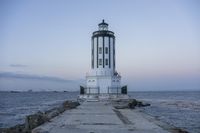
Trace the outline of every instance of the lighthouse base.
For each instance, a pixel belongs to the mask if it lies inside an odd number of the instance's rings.
[[[119,94],[121,93],[120,88],[121,90],[121,77],[119,76],[112,75],[114,76],[108,75],[98,75],[93,76],[87,76],[86,79],[86,93],[89,94],[103,94],[101,95],[110,94]]]
[[[110,100],[125,99],[129,99],[130,97],[126,94],[117,94],[119,95],[113,94],[106,94],[92,95],[85,94],[83,95],[79,95],[78,98],[79,100],[94,101],[99,101]]]

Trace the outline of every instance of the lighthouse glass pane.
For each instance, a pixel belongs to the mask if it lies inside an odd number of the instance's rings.
[[[102,47],[99,47],[99,54],[102,54]]]
[[[102,65],[102,59],[99,59],[99,65]]]
[[[105,59],[105,64],[108,65],[108,59]]]
[[[108,47],[105,48],[105,53],[108,54]]]
[[[105,36],[107,37],[104,37],[104,41],[105,47],[108,47],[109,43],[109,37]]]
[[[100,25],[99,28],[99,30],[108,30],[108,26],[106,25]]]

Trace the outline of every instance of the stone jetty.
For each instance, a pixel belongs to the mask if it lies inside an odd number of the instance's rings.
[[[183,131],[172,127],[166,124],[162,123],[147,115],[141,112],[139,108],[133,109],[137,106],[148,106],[148,104],[139,103],[135,100],[129,101],[131,100],[119,100],[111,101],[84,101],[81,105],[74,109],[68,110],[63,113],[40,126],[32,130],[32,133],[131,133],[183,133]]]

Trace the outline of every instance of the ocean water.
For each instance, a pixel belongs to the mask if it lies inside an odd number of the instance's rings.
[[[143,111],[150,115],[155,117],[159,120],[163,121],[171,125],[184,129],[190,133],[200,133],[200,91],[192,91],[176,92],[170,91],[172,92],[134,92],[130,93],[130,96],[137,99],[144,101],[145,101],[151,104],[151,106],[143,108]]]
[[[189,92],[130,92],[129,95],[133,98],[139,99],[140,100],[145,101],[151,104],[151,106],[143,108],[144,112],[155,117],[160,120],[168,123],[174,126],[182,128],[192,133],[200,133],[200,91],[192,92],[193,91]],[[4,92],[0,92],[0,127],[8,127],[13,126],[17,124],[23,123],[26,115],[32,114],[38,111],[43,111],[51,108],[61,103],[65,100],[76,100],[78,92],[22,92],[18,93]]]
[[[13,125],[24,123],[26,115],[33,114],[39,111],[44,111],[52,108],[57,106],[66,100],[76,100],[78,93],[76,92],[22,92],[18,93],[4,92],[0,92],[0,128],[2,127],[6,127],[15,126]]]

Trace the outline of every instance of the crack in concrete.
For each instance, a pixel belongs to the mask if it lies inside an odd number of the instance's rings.
[[[123,115],[119,110],[113,109],[113,110],[121,121],[125,124],[132,124],[132,122],[128,120],[128,118]]]
[[[83,125],[116,125],[118,124],[110,123],[80,123]]]

